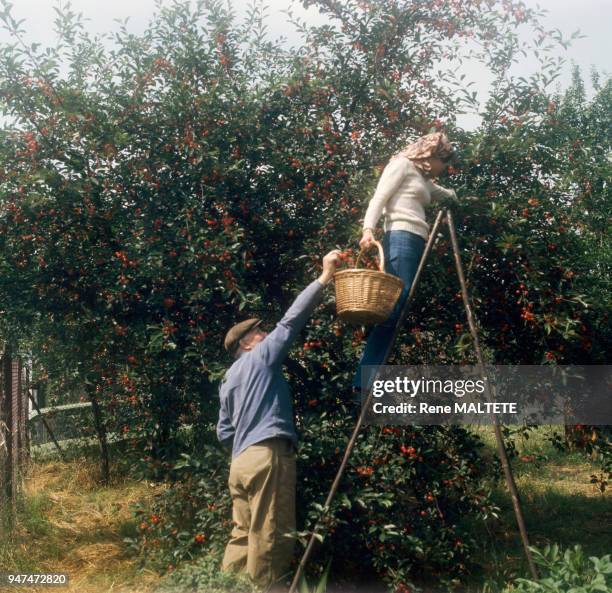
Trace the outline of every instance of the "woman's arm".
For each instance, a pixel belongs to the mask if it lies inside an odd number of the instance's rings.
[[[362,238],[359,243],[361,249],[368,249],[375,239],[374,234],[374,230],[382,213],[383,208],[390,198],[397,190],[410,170],[410,160],[403,158],[392,158],[383,171],[374,194],[370,201],[364,218]]]
[[[428,180],[428,184],[432,200],[437,200],[448,199],[457,200],[456,192],[452,189],[447,189],[440,186],[434,183],[430,180]]]
[[[409,171],[410,162],[407,158],[392,158],[383,171],[374,194],[370,201],[364,218],[363,229],[375,229],[383,209],[390,197],[394,195]]]

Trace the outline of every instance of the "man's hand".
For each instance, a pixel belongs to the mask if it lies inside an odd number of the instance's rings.
[[[328,284],[336,270],[336,267],[340,260],[340,250],[333,250],[324,256],[323,261],[323,270],[322,274],[318,277],[319,282],[324,285]]]
[[[360,249],[368,249],[371,245],[375,239],[371,228],[366,228],[363,232],[362,237],[359,243]]]

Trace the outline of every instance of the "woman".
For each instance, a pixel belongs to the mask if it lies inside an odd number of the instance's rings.
[[[444,171],[453,154],[453,148],[444,134],[439,132],[426,135],[397,154],[389,161],[380,178],[375,192],[368,205],[363,224],[363,235],[359,244],[362,249],[368,248],[374,240],[374,230],[380,217],[384,214],[384,235],[382,243],[385,257],[385,271],[401,278],[404,283],[404,288],[396,305],[388,320],[374,327],[370,334],[353,382],[354,390],[362,390],[362,367],[370,365],[369,374],[363,386],[369,389],[376,367],[382,363],[418,267],[429,232],[429,226],[425,220],[425,208],[433,200],[444,198],[456,198],[455,192],[436,185],[432,180]]]

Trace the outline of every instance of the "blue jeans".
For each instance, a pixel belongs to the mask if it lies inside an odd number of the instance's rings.
[[[398,276],[404,281],[404,288],[389,318],[384,322],[375,326],[370,333],[361,359],[353,380],[353,387],[361,390],[362,382],[362,368],[369,365],[377,366],[382,363],[386,351],[392,339],[394,331],[416,273],[425,245],[425,240],[420,236],[406,230],[394,230],[385,232],[382,243],[385,259],[385,272]],[[371,374],[365,387],[369,389],[375,369],[371,369]]]

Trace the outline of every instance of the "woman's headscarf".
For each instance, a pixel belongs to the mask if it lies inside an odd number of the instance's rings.
[[[421,137],[415,142],[409,145],[404,149],[396,154],[393,158],[404,157],[409,159],[414,162],[416,166],[429,174],[430,169],[429,165],[424,159],[435,157],[445,160],[453,154],[453,148],[445,134],[441,132],[435,132]]]

